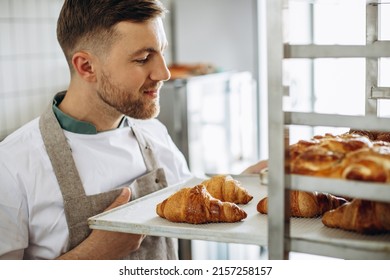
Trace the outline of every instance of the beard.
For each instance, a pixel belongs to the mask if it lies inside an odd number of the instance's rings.
[[[162,82],[156,82],[143,86],[139,91],[133,90],[135,91],[128,90],[116,85],[110,81],[110,76],[102,72],[100,88],[96,91],[101,100],[112,108],[125,115],[135,119],[140,119],[144,120],[154,118],[158,115],[160,111],[159,98],[150,98],[143,93],[144,90],[153,88],[153,89],[161,87]]]

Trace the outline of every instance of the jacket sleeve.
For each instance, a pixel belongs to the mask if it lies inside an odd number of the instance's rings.
[[[24,195],[20,192],[20,187],[17,182],[17,178],[10,172],[9,167],[5,164],[4,159],[0,157],[0,235],[0,259],[23,259],[24,250],[28,245],[28,219],[27,208]]]

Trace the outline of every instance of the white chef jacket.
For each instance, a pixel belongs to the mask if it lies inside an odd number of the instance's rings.
[[[52,259],[66,252],[69,234],[64,211],[62,195],[42,140],[39,127],[38,117],[9,136],[0,143],[0,259]],[[146,172],[146,167],[139,148],[138,143],[129,126],[136,125],[139,131],[145,135],[151,143],[151,148],[155,151],[157,160],[166,173],[168,185],[182,183],[192,177],[184,157],[175,145],[168,134],[166,128],[157,120],[136,120],[127,118],[129,125],[113,130],[96,134],[80,134],[64,131],[65,136],[72,150],[73,157],[87,195],[91,195],[108,191],[121,186],[127,185]]]

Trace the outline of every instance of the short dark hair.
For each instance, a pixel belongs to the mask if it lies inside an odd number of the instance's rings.
[[[73,69],[71,61],[74,53],[80,48],[95,48],[95,50],[100,50],[109,47],[116,35],[114,27],[117,23],[124,21],[139,22],[143,22],[156,17],[163,17],[167,11],[159,0],[65,0],[58,18],[57,25],[57,38],[71,70]]]

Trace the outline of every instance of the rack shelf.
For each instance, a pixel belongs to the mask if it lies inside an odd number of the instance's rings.
[[[285,44],[284,47],[285,58],[345,58],[362,57],[371,58],[390,57],[390,53],[389,49],[390,41],[377,41],[369,45],[316,45],[312,44],[308,45],[295,45]]]
[[[390,193],[390,189],[387,184],[377,183],[370,183],[358,181],[349,181],[340,179],[326,178],[321,178],[309,176],[297,175],[290,175],[286,177],[286,182],[290,182],[290,186],[287,185],[286,188],[307,191],[313,191],[326,192],[331,193],[335,195],[345,196],[349,196],[353,193],[355,197],[359,197],[371,200],[387,202],[389,201]]]
[[[289,141],[288,137],[290,125],[344,127],[359,129],[389,131],[390,119],[377,117],[377,100],[390,98],[389,88],[377,86],[378,78],[378,59],[384,57],[390,57],[390,41],[378,41],[378,5],[385,3],[381,1],[366,1],[366,45],[291,45],[284,41],[285,27],[282,20],[288,11],[290,0],[267,0],[268,97],[269,115],[269,167],[268,180],[270,187],[268,191],[269,202],[268,207],[268,242],[270,259],[287,259],[290,251],[309,253],[349,259],[389,259],[388,250],[390,243],[377,237],[376,246],[368,246],[362,242],[349,241],[348,237],[339,236],[327,241],[312,239],[304,234],[300,235],[291,234],[291,220],[289,210],[288,191],[292,189],[311,191],[319,191],[385,202],[390,202],[390,189],[388,184],[380,184],[324,178],[305,176],[281,174],[280,166],[284,166],[284,154]],[[299,112],[288,112],[283,110],[283,60],[294,58],[314,59],[319,58],[354,58],[359,57],[366,59],[366,108],[364,116],[353,116]],[[314,4],[320,1],[300,1]]]
[[[285,112],[284,114],[285,124],[288,125],[293,124],[297,125],[316,126],[322,126],[345,127],[350,127],[356,129],[360,129],[379,130],[388,131],[390,126],[390,118],[379,118],[375,116],[370,115],[364,116],[350,116],[344,115],[322,114],[318,113],[296,112]]]

